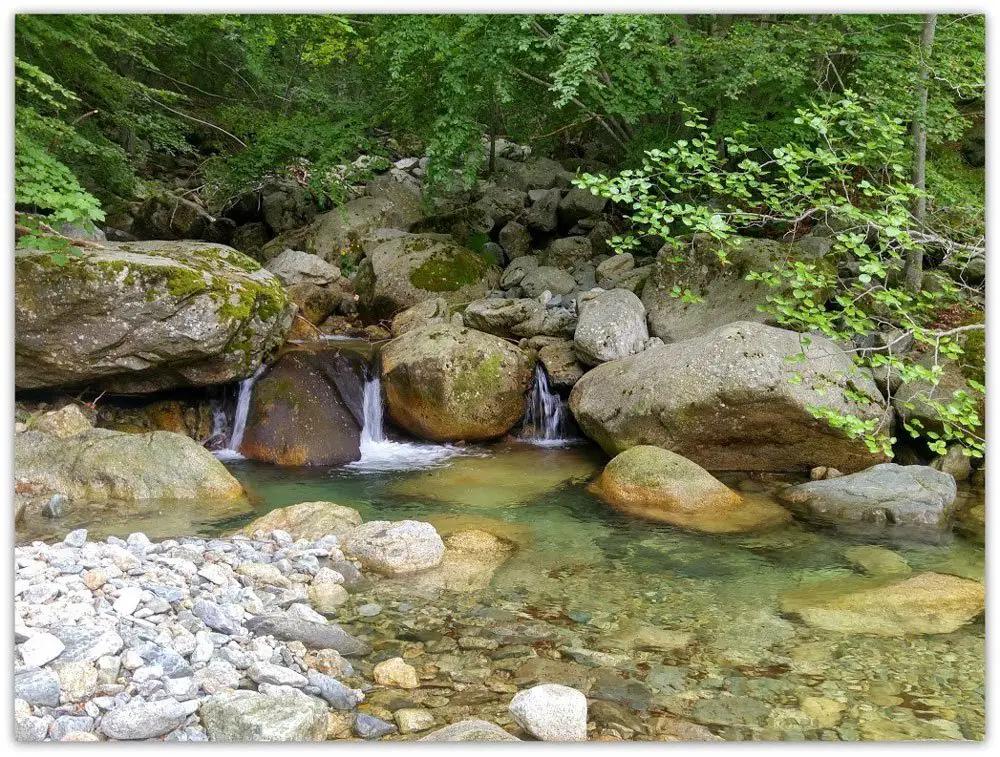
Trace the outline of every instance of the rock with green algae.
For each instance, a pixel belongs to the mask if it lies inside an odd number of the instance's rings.
[[[727,533],[765,529],[787,521],[790,516],[784,509],[764,499],[746,498],[727,487],[702,468],[683,457],[656,446],[640,445],[621,453],[611,460],[591,490],[613,507],[630,515],[668,523],[685,528],[713,533]]]
[[[477,441],[495,438],[509,431],[525,414],[525,397],[531,378],[531,368],[526,354],[501,338],[465,328],[432,323],[408,332],[390,342],[381,352],[382,378],[387,406],[394,421],[413,435],[433,441]]]
[[[303,539],[316,540],[328,535],[343,536],[362,523],[362,518],[356,510],[332,502],[322,501],[300,503],[273,510],[253,521],[239,531],[250,537],[257,531],[268,533],[277,530],[288,532],[295,540]]]
[[[441,298],[450,304],[467,303],[482,297],[499,283],[500,271],[475,252],[436,235],[406,235],[390,238],[368,252],[359,267],[355,282],[361,313],[372,318],[390,318],[397,313],[425,300]]]
[[[851,582],[840,580],[810,586],[787,593],[782,599],[782,608],[784,612],[798,617],[809,626],[843,633],[888,636],[951,633],[983,613],[985,606],[985,587],[979,582],[954,576],[928,572],[902,579],[887,579]]]
[[[187,436],[163,431],[141,434],[132,434],[102,429],[92,429],[63,438],[38,431],[27,431],[16,435],[14,447],[14,474],[16,486],[21,490],[39,493],[60,493],[70,499],[83,502],[126,501],[156,499],[235,499],[244,497],[243,487],[210,452]]]
[[[176,387],[225,383],[252,375],[268,354],[281,345],[291,324],[294,308],[277,278],[240,252],[222,245],[188,241],[109,243],[76,251],[62,260],[45,251],[22,249],[15,250],[15,383],[19,390],[88,383],[114,392],[145,393]]]
[[[849,563],[860,568],[866,573],[873,576],[902,575],[911,573],[912,569],[906,560],[899,554],[883,547],[872,545],[864,545],[848,548],[844,554]]]

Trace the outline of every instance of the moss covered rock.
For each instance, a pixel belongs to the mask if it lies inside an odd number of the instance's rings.
[[[369,252],[361,263],[356,280],[356,290],[359,296],[359,310],[370,318],[390,318],[399,312],[427,299],[442,298],[450,304],[466,303],[483,297],[488,290],[497,286],[499,279],[499,270],[473,251],[443,239],[422,235],[407,235],[389,239]]]
[[[870,374],[853,366],[850,357],[829,340],[814,336],[810,345],[804,347],[797,333],[750,322],[738,322],[717,329],[704,336],[648,349],[638,354],[600,365],[587,373],[573,386],[569,406],[582,430],[612,455],[638,445],[649,444],[676,452],[709,470],[808,470],[822,464],[850,473],[885,460],[881,455],[871,453],[865,444],[815,417],[809,407],[826,407],[841,415],[853,414],[862,419],[882,418],[882,398]],[[805,360],[799,363],[788,360],[804,352]]]
[[[295,311],[278,279],[245,255],[223,245],[179,240],[175,242],[106,243],[102,249],[80,250],[60,266],[48,252],[18,248],[15,253],[15,379],[18,390],[92,383],[114,392],[144,393],[175,387],[225,383],[252,375],[266,356],[283,342]]]
[[[187,436],[163,431],[141,434],[132,434],[102,429],[91,429],[66,438],[38,431],[29,431],[16,435],[14,449],[14,467],[15,483],[19,490],[42,494],[60,493],[72,500],[83,502],[102,502],[110,500],[188,499],[225,500],[241,498],[244,494],[242,486],[210,452]]]
[[[765,500],[746,499],[726,486],[690,460],[658,447],[644,445],[631,448],[612,459],[591,489],[614,508],[631,515],[710,533],[725,533],[757,530],[777,525],[788,520],[790,515],[780,507]]]
[[[525,395],[531,381],[531,367],[527,356],[519,349],[500,338],[470,329],[443,324],[432,323],[405,333],[388,344],[382,352],[382,375],[388,408],[393,419],[406,430],[419,437],[436,441],[483,440],[497,437],[509,431],[523,416],[525,409]]]

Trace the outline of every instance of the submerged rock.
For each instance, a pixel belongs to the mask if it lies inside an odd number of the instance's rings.
[[[640,445],[621,453],[610,461],[592,488],[595,493],[612,506],[628,514],[696,530],[718,533],[747,531],[770,527],[788,520],[790,516],[783,509],[764,500],[745,498],[727,487],[693,462],[659,447]]]
[[[315,352],[296,350],[284,354],[253,386],[245,433],[240,450],[248,458],[285,465],[338,465],[359,459],[363,412],[362,408],[363,364],[357,355],[345,351],[323,350]]]
[[[168,388],[225,383],[250,376],[268,354],[282,343],[292,323],[293,307],[277,277],[231,247],[206,243],[161,242],[107,243],[100,249],[88,249],[69,257],[66,265],[56,266],[47,251],[19,249],[15,252],[15,380],[17,389],[32,389],[84,383],[96,384],[112,392],[152,392]]]
[[[641,444],[656,445],[677,453],[710,470],[808,470],[821,464],[852,472],[884,459],[870,452],[862,440],[854,439],[811,414],[809,406],[821,406],[842,415],[853,414],[865,420],[883,417],[882,398],[869,374],[861,370],[831,341],[814,335],[806,346],[798,333],[745,321],[722,327],[701,337],[648,349],[636,355],[598,366],[584,375],[570,394],[570,408],[582,430],[612,455]],[[804,353],[802,363],[787,360]],[[866,400],[859,403],[852,395],[859,395]]]
[[[468,742],[472,741],[501,742],[520,741],[516,737],[508,733],[498,726],[487,721],[475,719],[468,719],[449,725],[423,737],[419,741],[434,742]]]
[[[470,329],[438,324],[431,324],[408,332],[389,343],[381,352],[382,378],[388,409],[394,421],[415,436],[435,441],[469,440],[476,441],[497,437],[509,431],[525,414],[525,395],[532,376],[528,359],[522,351],[500,338]]]
[[[509,706],[509,710],[515,722],[539,740],[560,742],[571,741],[587,741],[587,699],[582,693],[572,688],[557,684],[543,684],[516,693]]]
[[[979,582],[953,576],[929,572],[916,575],[903,580],[847,583],[839,581],[808,587],[785,595],[782,600],[783,611],[797,616],[809,626],[846,633],[885,636],[951,633],[974,619],[985,610],[985,587]]]
[[[257,531],[270,532],[280,530],[289,533],[294,540],[303,539],[315,540],[330,535],[342,537],[362,523],[362,518],[356,510],[331,502],[318,501],[300,503],[276,509],[256,519],[239,531],[250,537]]]
[[[931,529],[940,530],[948,524],[957,491],[955,480],[951,475],[926,466],[903,466],[887,462],[850,475],[792,486],[780,492],[779,498],[809,517],[825,523],[842,524],[857,524],[869,528]]]
[[[92,429],[66,438],[61,438],[36,431],[29,431],[16,435],[14,445],[14,476],[16,485],[37,493],[60,493],[71,500],[86,501],[169,499],[236,499],[245,496],[242,486],[214,456],[198,443],[184,435],[162,431],[143,434],[131,434],[103,429]]]
[[[844,554],[846,559],[852,564],[860,568],[866,573],[873,576],[904,575],[912,572],[910,565],[902,556],[895,552],[886,548],[873,545],[865,545],[848,548]]]
[[[399,312],[427,299],[443,298],[450,303],[465,303],[482,297],[499,283],[499,270],[473,251],[449,241],[444,241],[431,235],[408,235],[387,240],[367,253],[358,270],[355,283],[361,313],[371,318],[390,318]]]

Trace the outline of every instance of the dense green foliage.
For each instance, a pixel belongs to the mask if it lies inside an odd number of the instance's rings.
[[[143,196],[144,182],[178,155],[196,160],[201,198],[219,209],[273,177],[291,173],[327,204],[341,203],[357,156],[428,155],[430,187],[469,186],[490,167],[493,138],[502,137],[604,173],[581,183],[618,201],[624,247],[643,233],[674,245],[679,256],[699,230],[725,240],[747,231],[777,237],[827,223],[836,242],[827,264],[802,261],[753,275],[775,286],[770,309],[787,326],[849,340],[888,328],[910,335],[936,355],[957,355],[966,333],[941,320],[948,307],[974,319],[982,298],[969,287],[947,285],[917,293],[901,288],[899,270],[907,253],[919,249],[937,265],[945,258],[960,266],[984,248],[984,179],[981,163],[965,158],[960,141],[983,120],[985,108],[985,17],[940,15],[928,79],[926,221],[918,225],[910,213],[918,192],[909,181],[915,154],[909,128],[919,101],[921,15],[534,15],[23,15],[16,18],[16,199],[18,210],[49,216],[48,222],[100,222]],[[909,426],[939,449],[953,439],[979,455],[982,433],[974,396],[938,404],[943,426],[933,431]],[[938,379],[940,370],[878,350],[866,350],[858,361],[913,381]],[[852,419],[829,419],[874,442],[876,432]]]

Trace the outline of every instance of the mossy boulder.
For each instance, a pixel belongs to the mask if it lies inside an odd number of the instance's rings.
[[[28,431],[16,435],[14,447],[14,477],[17,490],[39,494],[62,494],[72,501],[89,502],[177,499],[229,500],[244,497],[243,487],[214,456],[198,443],[184,435],[163,431],[140,434],[132,434],[97,428],[81,432],[65,438],[39,431]]]
[[[360,355],[331,349],[314,352],[302,350],[288,351],[253,385],[245,435],[239,451],[249,458],[288,466],[309,465],[338,465],[357,460],[360,456],[360,436],[363,425],[362,394],[364,365]]]
[[[389,319],[397,313],[425,300],[441,297],[450,304],[463,304],[483,297],[488,290],[497,286],[500,272],[477,253],[454,243],[430,236],[408,235],[389,239],[369,252],[361,263],[355,282],[361,314],[374,319]]]
[[[71,255],[61,266],[48,252],[26,249],[15,250],[15,381],[17,389],[35,389],[66,385],[93,384],[113,392],[146,393],[168,388],[226,383],[252,375],[264,358],[283,342],[295,310],[278,279],[245,255],[222,245],[188,241],[166,242],[105,243],[101,249],[85,249]]]
[[[495,438],[509,431],[525,414],[525,398],[532,376],[530,362],[522,351],[501,338],[473,330],[445,324],[432,323],[407,332],[391,342],[382,350],[382,377],[388,409],[394,421],[415,436],[435,441],[480,440]]]
[[[813,415],[810,407],[826,407],[840,415],[852,414],[864,420],[883,417],[883,400],[869,372],[854,367],[849,356],[831,341],[815,335],[806,346],[798,333],[750,322],[740,322],[721,327],[702,337],[650,348],[636,355],[605,363],[586,373],[572,389],[569,406],[582,430],[612,455],[638,445],[651,444],[678,453],[709,470],[809,470],[821,464],[850,473],[884,461],[883,455],[871,453],[862,440],[854,439]],[[798,355],[805,355],[801,362],[790,361]]]
[[[754,531],[774,526],[789,520],[789,514],[780,507],[762,499],[745,498],[725,485],[699,466],[683,457],[658,447],[643,445],[624,451],[611,460],[592,487],[593,492],[614,508],[630,515],[700,531],[719,533]]]

